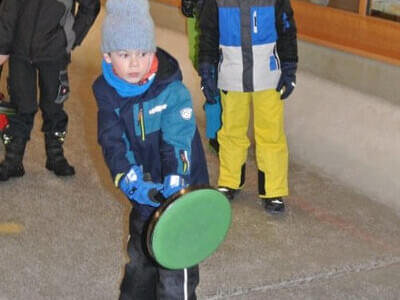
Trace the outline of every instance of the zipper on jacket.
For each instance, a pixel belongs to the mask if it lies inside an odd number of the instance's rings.
[[[188,170],[189,166],[189,162],[187,156],[187,152],[183,150],[180,150],[180,158],[182,162],[183,169],[183,173],[186,174]]]
[[[141,103],[139,107],[138,118],[138,125],[140,129],[141,133],[141,137],[142,141],[145,141],[145,126],[144,122],[143,107]]]
[[[273,50],[273,54],[275,58],[277,65],[278,69],[281,69],[280,61],[279,57],[277,53],[277,48],[276,43]]]
[[[253,12],[253,31],[256,35],[258,33],[257,20],[257,12],[255,9]]]

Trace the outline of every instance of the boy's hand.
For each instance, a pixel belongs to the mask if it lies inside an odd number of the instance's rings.
[[[282,70],[281,76],[276,89],[281,95],[281,99],[283,100],[287,98],[293,91],[296,85],[296,77],[297,63],[293,62],[282,62],[281,67],[281,72]]]
[[[9,57],[9,55],[0,54],[0,65],[4,64],[8,59]]]
[[[155,190],[160,191],[163,187],[163,185],[143,180],[143,174],[141,169],[138,165],[133,165],[127,174],[122,177],[119,182],[119,187],[129,199],[143,205],[150,205],[148,206],[159,207],[160,203],[153,202],[150,198],[151,194],[150,191]]]
[[[201,88],[208,104],[215,104],[219,101],[220,97],[220,92],[217,86],[217,79],[216,68],[213,64],[207,63],[201,63],[199,66],[198,72],[201,78]]]
[[[168,175],[166,178],[165,176],[163,188],[161,191],[162,195],[167,199],[168,198],[179,191],[187,186],[184,181],[184,178],[178,175]]]
[[[181,3],[181,10],[184,16],[192,18],[194,17],[194,0],[182,0]]]

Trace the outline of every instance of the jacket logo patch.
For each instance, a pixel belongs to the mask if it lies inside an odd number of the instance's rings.
[[[149,110],[149,115],[150,115],[161,112],[163,110],[167,108],[167,104],[164,104],[156,106]]]
[[[181,117],[185,120],[189,120],[191,118],[192,114],[192,108],[188,107],[189,108],[184,108],[180,111]]]

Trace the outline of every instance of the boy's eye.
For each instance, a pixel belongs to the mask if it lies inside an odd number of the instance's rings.
[[[119,52],[118,54],[119,56],[124,58],[128,57],[128,53],[124,52]]]

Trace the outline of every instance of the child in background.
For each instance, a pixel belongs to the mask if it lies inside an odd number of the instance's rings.
[[[205,158],[192,107],[191,96],[182,82],[182,75],[176,60],[166,52],[155,45],[154,26],[149,11],[149,3],[145,0],[108,0],[106,4],[107,10],[102,29],[102,50],[104,57],[101,74],[92,85],[98,108],[98,141],[102,148],[105,161],[115,184],[133,204],[130,216],[130,238],[128,244],[128,254],[130,261],[126,264],[124,276],[120,288],[120,300],[171,300],[196,299],[195,290],[199,282],[199,273],[198,266],[181,270],[169,270],[161,267],[148,255],[145,245],[147,223],[159,204],[152,199],[148,192],[158,190],[167,198],[187,185],[208,184],[208,176]]]
[[[296,80],[297,60],[298,62],[296,28],[290,0],[230,1],[205,0],[199,18],[200,35],[199,46],[199,73],[209,94],[216,95],[221,89],[222,119],[222,126],[218,133],[220,169],[218,182],[219,190],[232,200],[245,183],[245,168],[250,142],[247,135],[251,103],[253,108],[256,155],[258,170],[258,193],[264,205],[265,210],[270,213],[284,213],[285,207],[282,197],[288,196],[288,150],[284,127],[284,105],[282,100],[287,98],[294,89]],[[209,78],[217,78],[218,85],[213,81]]]
[[[96,18],[100,9],[100,0],[95,0],[2,0],[0,7],[0,66],[9,58],[8,91],[11,105],[16,109],[16,114],[9,117],[9,123],[3,135],[6,153],[5,158],[0,164],[0,181],[5,181],[12,177],[20,177],[24,175],[25,171],[22,163],[27,142],[30,138],[36,112],[40,109],[42,113],[43,123],[42,130],[45,136],[46,168],[59,176],[70,176],[75,174],[75,170],[68,162],[64,156],[63,145],[67,130],[68,116],[64,109],[63,104],[69,96],[69,85],[67,67],[70,62],[72,49],[81,44]],[[40,91],[39,106],[37,102],[37,84]]]

